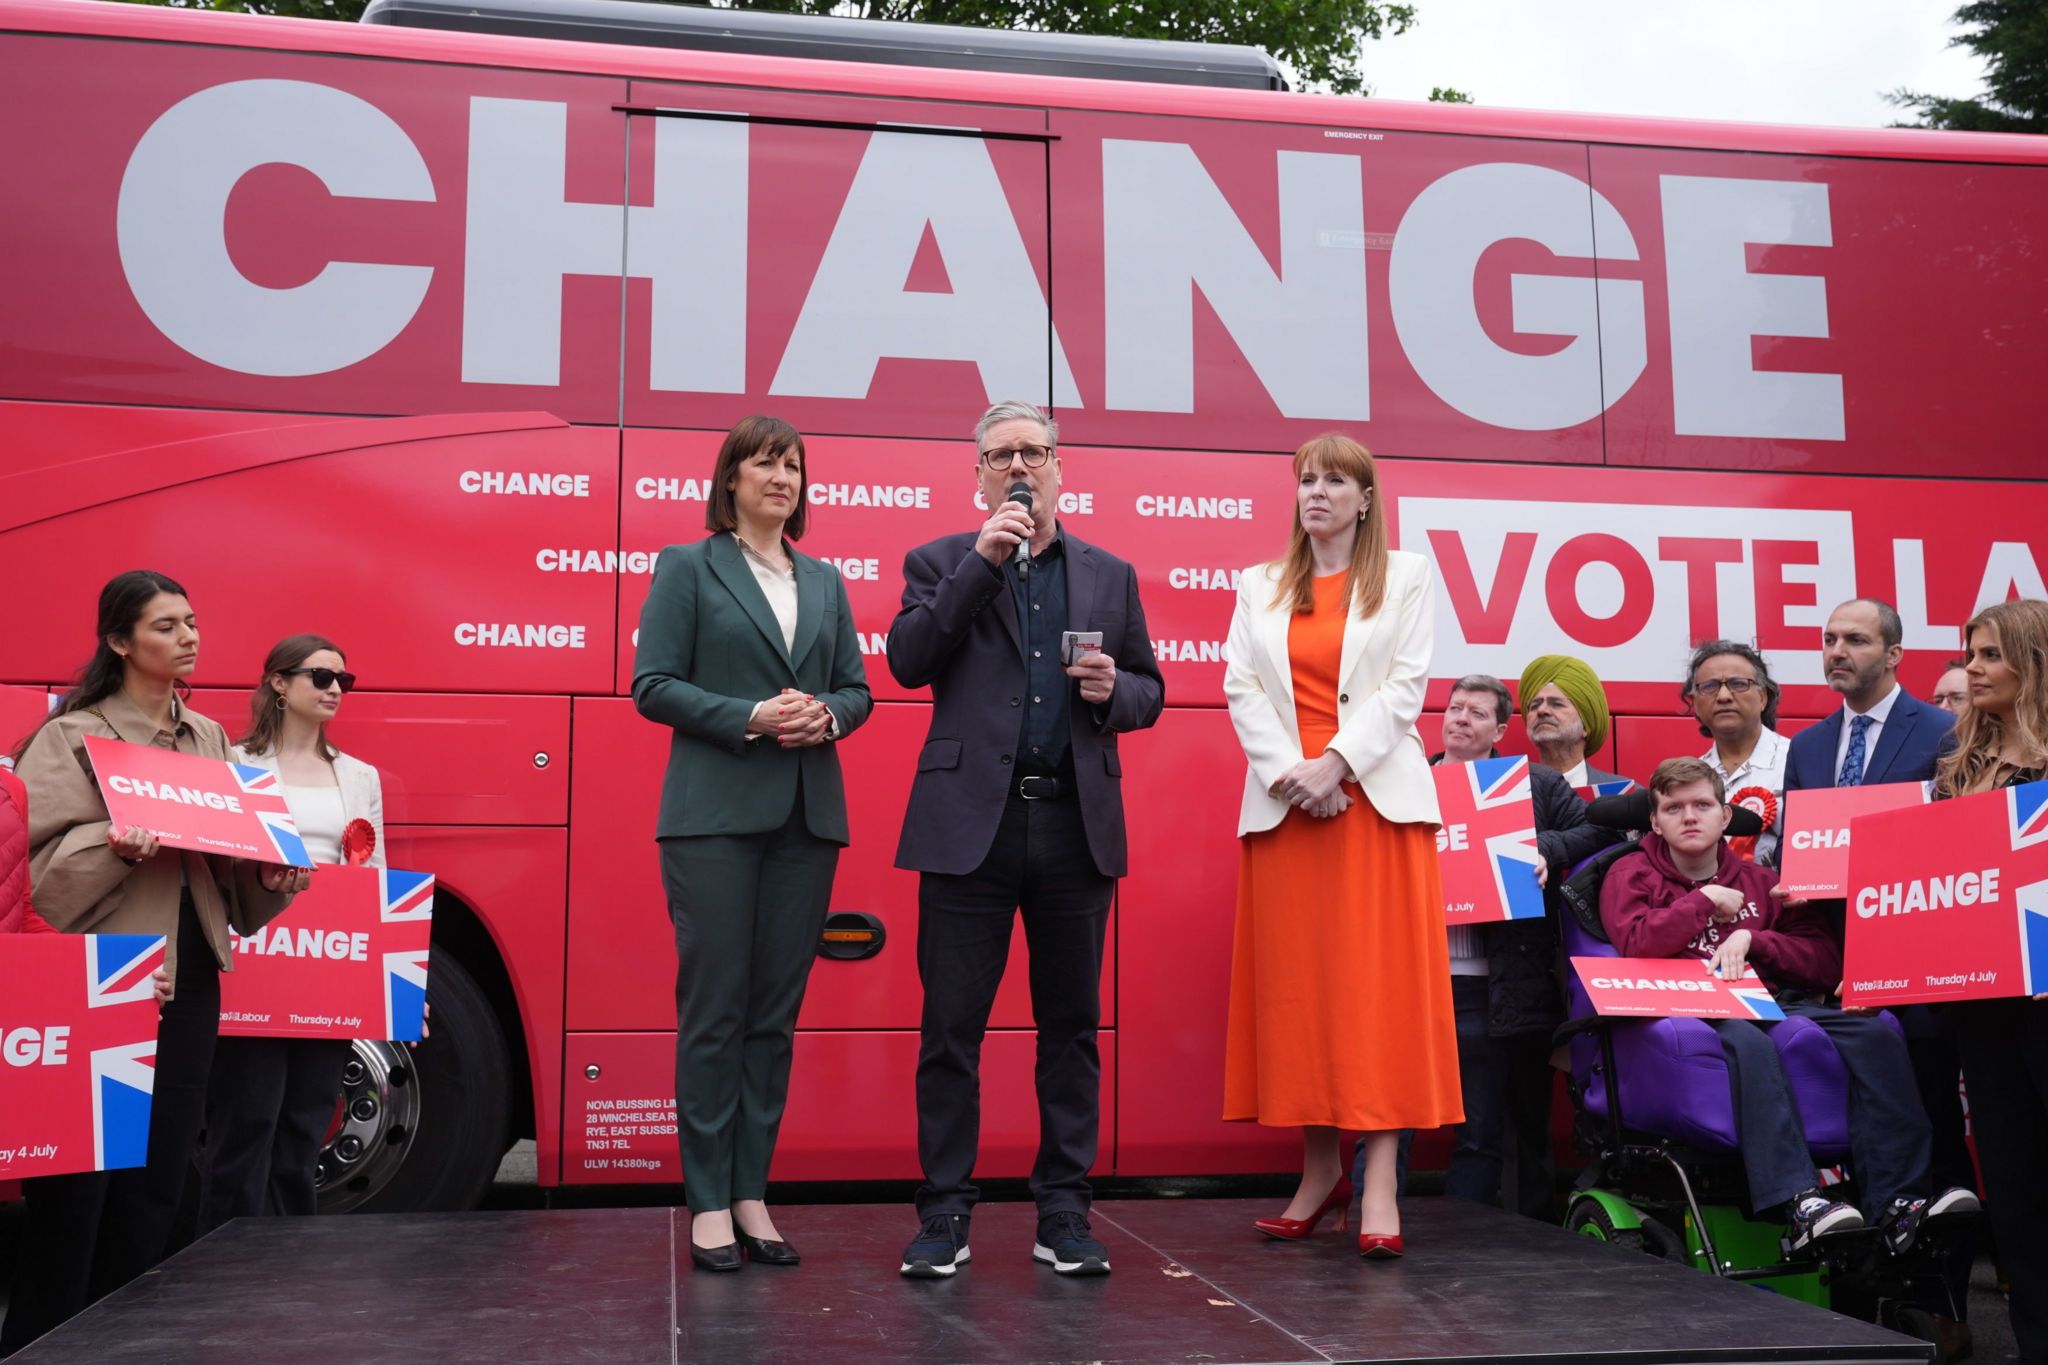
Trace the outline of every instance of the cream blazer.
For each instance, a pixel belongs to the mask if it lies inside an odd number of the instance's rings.
[[[1433,648],[1434,586],[1432,566],[1422,554],[1390,550],[1383,608],[1369,620],[1350,615],[1343,636],[1339,678],[1338,731],[1329,748],[1340,754],[1379,815],[1392,822],[1439,822],[1434,782],[1416,723],[1422,708]],[[1278,562],[1253,566],[1242,574],[1226,647],[1225,691],[1231,718],[1248,763],[1238,828],[1239,836],[1276,827],[1291,807],[1269,793],[1282,774],[1304,759],[1295,714],[1288,640],[1291,612],[1271,601],[1278,583]]]
[[[367,865],[379,868],[387,867],[381,781],[376,768],[344,753],[338,753],[333,763],[342,799],[344,822],[360,818],[370,822],[377,842]],[[231,748],[233,761],[266,769],[274,773],[279,769],[275,753],[250,753],[238,745]]]

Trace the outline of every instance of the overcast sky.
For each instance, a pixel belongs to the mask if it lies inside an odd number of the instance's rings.
[[[1418,0],[1418,23],[1405,34],[1366,44],[1366,77],[1379,97],[1424,100],[1433,85],[1454,85],[1486,105],[1621,114],[1853,126],[1884,126],[1902,117],[1881,95],[1899,86],[1952,96],[1981,93],[1981,65],[1973,53],[1948,46],[1955,0],[1717,0],[1713,3],[1669,3],[1665,0]]]

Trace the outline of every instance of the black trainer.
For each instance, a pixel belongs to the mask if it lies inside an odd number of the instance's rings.
[[[1829,1199],[1818,1190],[1811,1190],[1791,1200],[1789,1222],[1791,1235],[1790,1244],[1793,1251],[1801,1250],[1814,1240],[1836,1234],[1859,1230],[1866,1226],[1863,1216],[1854,1206]]]
[[[924,1219],[919,1233],[906,1248],[899,1269],[903,1276],[915,1278],[948,1278],[970,1259],[968,1243],[970,1215],[936,1215]]]
[[[1064,1212],[1048,1215],[1040,1219],[1032,1255],[1034,1260],[1051,1266],[1058,1273],[1064,1275],[1099,1275],[1109,1273],[1111,1269],[1105,1247],[1093,1237],[1088,1219],[1080,1212]]]
[[[1922,1227],[1931,1222],[1974,1215],[1981,1212],[1981,1204],[1975,1193],[1964,1187],[1951,1187],[1930,1198],[1909,1199],[1902,1196],[1891,1201],[1880,1224],[1887,1249],[1893,1256],[1902,1256],[1912,1248]]]

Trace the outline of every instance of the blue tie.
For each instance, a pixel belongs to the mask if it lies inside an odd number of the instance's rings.
[[[1852,719],[1850,741],[1844,757],[1837,783],[1838,787],[1853,787],[1862,785],[1866,756],[1866,733],[1874,718],[1867,715],[1859,715]]]

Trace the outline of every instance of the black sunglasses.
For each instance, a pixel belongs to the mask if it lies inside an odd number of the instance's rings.
[[[357,676],[348,671],[339,671],[323,667],[315,668],[300,667],[282,670],[279,676],[307,675],[316,690],[324,692],[337,683],[344,695],[352,690]]]

